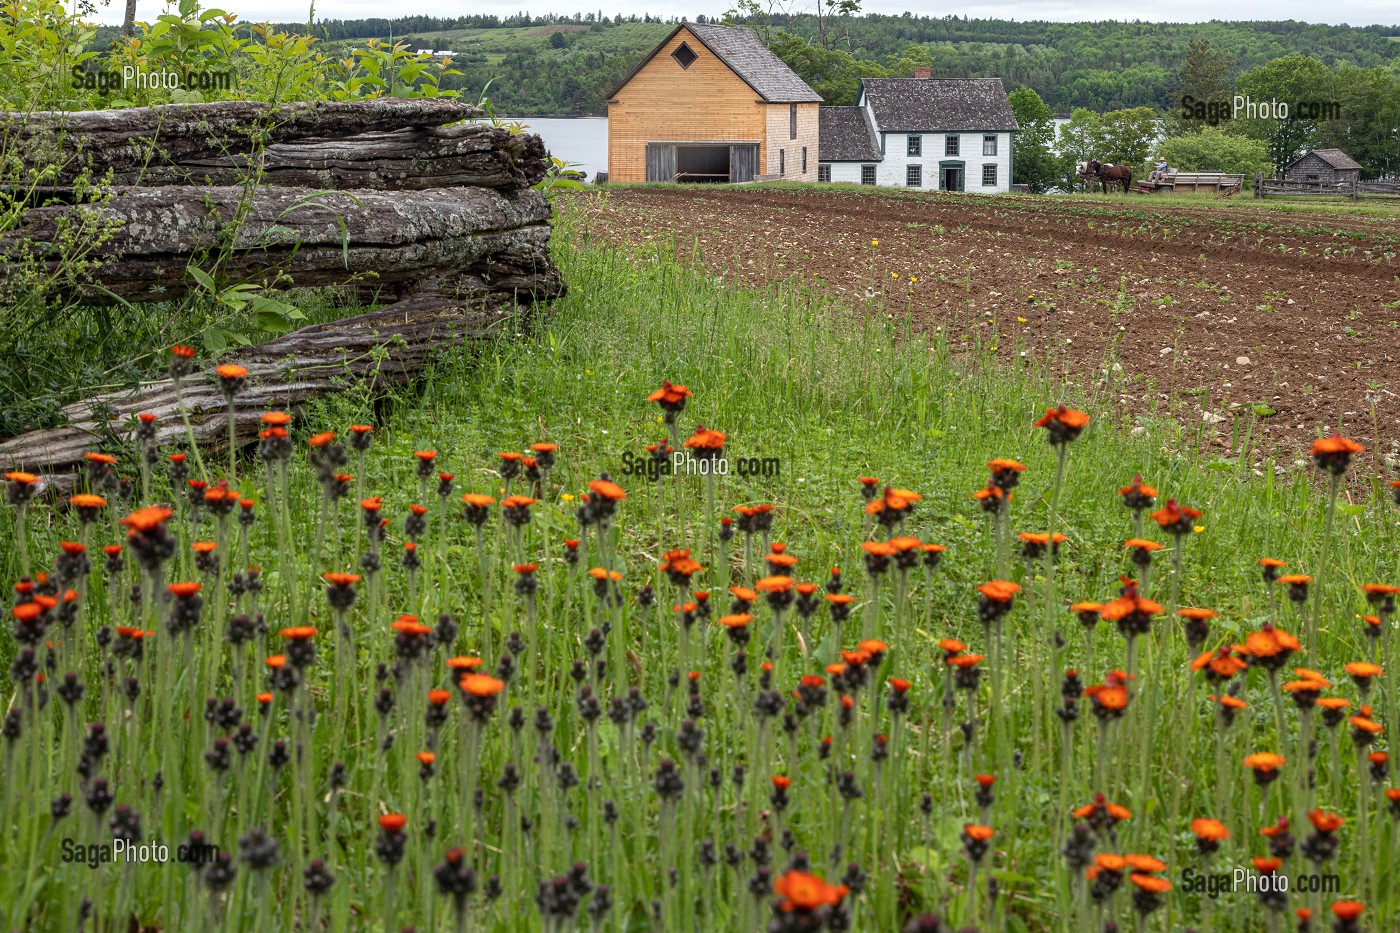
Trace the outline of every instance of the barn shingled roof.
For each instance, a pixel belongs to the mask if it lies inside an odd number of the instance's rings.
[[[682,29],[686,29],[712,53],[759,94],[768,103],[820,103],[823,99],[766,46],[753,31],[747,28],[682,22],[607,96],[612,99]]]
[[[1363,167],[1340,149],[1330,148],[1326,149],[1316,149],[1304,154],[1303,159],[1309,154],[1315,155],[1327,162],[1331,167],[1337,170],[1358,170]],[[1296,164],[1300,159],[1291,164]]]
[[[873,110],[875,121],[882,132],[1013,131],[1019,128],[1000,78],[939,79],[927,78],[867,78],[862,80],[863,94]]]
[[[877,138],[867,110],[863,107],[845,106],[833,106],[819,108],[819,142],[818,153],[820,162],[874,162],[882,159]]]

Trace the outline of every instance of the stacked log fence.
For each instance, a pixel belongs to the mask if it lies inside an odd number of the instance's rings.
[[[379,310],[295,331],[227,357],[249,370],[248,386],[233,407],[207,379],[161,380],[80,400],[63,409],[61,425],[0,441],[0,467],[40,473],[60,484],[89,451],[129,445],[141,411],[159,415],[158,443],[228,444],[230,416],[239,445],[256,439],[259,415],[270,407],[290,408],[343,386],[347,376],[401,384],[423,370],[438,349],[514,331],[533,304],[563,295],[565,286],[549,255],[552,209],[536,185],[547,171],[540,137],[471,121],[478,110],[450,99],[275,105],[229,102],[108,111],[0,115],[0,139],[21,164],[1,193],[32,205],[0,239],[0,281],[21,268],[56,274],[63,268],[65,246],[86,233],[96,237],[98,262],[90,274],[55,286],[60,300],[95,305],[179,300],[200,286],[191,268],[212,274],[221,287],[246,283],[270,289],[345,286]]]

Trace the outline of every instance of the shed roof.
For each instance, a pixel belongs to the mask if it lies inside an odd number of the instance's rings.
[[[880,130],[886,132],[926,132],[987,130],[1014,131],[1019,128],[1000,78],[967,78],[945,79],[919,78],[862,79],[860,97],[869,103]]]
[[[1341,150],[1335,148],[1311,150],[1287,166],[1289,168],[1311,155],[1316,155],[1336,170],[1360,170],[1362,166]]]
[[[608,95],[609,99],[614,97],[682,30],[686,30],[756,92],[763,101],[774,103],[820,103],[823,99],[766,46],[751,29],[739,27],[682,22],[615,88]]]
[[[866,108],[851,106],[834,106],[819,108],[819,162],[863,162],[880,161],[882,157],[873,124]]]

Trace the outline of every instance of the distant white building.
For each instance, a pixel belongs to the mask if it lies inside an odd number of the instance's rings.
[[[1012,137],[1019,128],[1000,78],[932,79],[925,67],[908,79],[863,79],[854,107],[820,107],[818,180],[923,189],[993,193],[1010,191],[1012,171]]]

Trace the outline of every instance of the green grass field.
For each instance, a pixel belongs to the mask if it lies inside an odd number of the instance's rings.
[[[5,929],[72,930],[84,895],[103,922],[185,929],[649,930],[896,929],[923,911],[981,930],[1089,930],[1109,918],[1150,931],[1291,929],[1289,916],[1238,890],[1216,902],[1191,890],[1186,872],[1228,872],[1268,853],[1259,829],[1286,815],[1302,840],[1312,804],[1344,816],[1336,856],[1318,865],[1295,853],[1281,871],[1336,876],[1335,890],[1290,895],[1282,910],[1362,899],[1372,931],[1400,924],[1394,810],[1344,725],[1329,730],[1272,694],[1264,660],[1231,678],[1248,707],[1225,730],[1190,659],[1176,606],[1215,608],[1206,647],[1240,642],[1270,621],[1318,646],[1289,662],[1319,670],[1354,707],[1364,700],[1341,666],[1396,646],[1364,638],[1362,583],[1400,580],[1395,507],[1358,474],[1346,486],[1367,503],[1328,510],[1327,482],[1299,473],[1284,481],[1186,455],[1181,428],[1162,418],[1130,437],[1111,386],[1065,389],[1051,360],[1008,367],[979,352],[953,354],[939,335],[913,333],[897,307],[843,308],[794,285],[749,292],[704,276],[666,252],[624,253],[565,226],[555,248],[571,292],[517,336],[443,360],[411,393],[381,399],[356,390],[315,402],[293,425],[289,482],[244,459],[233,486],[258,501],[246,546],[237,527],[180,508],[167,527],[179,544],[145,592],[179,579],[203,582],[204,608],[190,637],[169,633],[179,598],[127,600],[123,588],[138,580],[132,548],[121,572],[104,571],[98,546],[118,539],[116,498],[85,534],[72,515],[33,503],[16,530],[9,510],[0,531],[6,580],[47,565],[62,540],[89,541],[93,567],[73,630],[59,627],[51,684],[73,670],[88,689],[75,705],[12,687],[21,734],[5,738],[4,820],[16,829],[0,884]],[[725,432],[730,462],[777,461],[776,475],[644,478],[623,472],[668,430],[648,395],[667,379],[691,388],[678,437],[704,426]],[[107,841],[116,810],[92,811],[93,774],[107,776],[116,802],[139,815],[146,839],[174,845],[198,829],[229,858],[227,865],[84,865],[62,861],[62,840]],[[735,677],[727,586],[777,574],[824,585],[835,566],[856,604],[848,621],[755,603],[745,673]],[[1131,810],[1130,820],[1085,831],[1094,853],[1153,855],[1167,867],[1136,872],[1174,885],[1119,879],[1124,890],[1101,900],[1062,851],[1077,809],[1098,794]],[[458,518],[457,495],[528,493],[526,481],[503,482],[498,454],[540,441],[561,445],[526,526],[511,533],[494,510],[480,539]],[[1117,491],[1136,475],[1201,514],[1182,537],[1148,532],[1167,547],[1146,577],[1126,559],[1134,524]],[[994,456],[1025,464],[1004,530],[1064,533],[1058,560],[1022,559],[974,500]],[[323,494],[306,463],[309,436],[359,423],[378,426],[363,464],[350,453],[348,496],[319,514]],[[1111,601],[1128,572],[1162,608],[1131,660],[1123,637],[1105,620],[1090,636],[1068,604]],[[388,538],[372,549],[382,564],[341,619],[328,606],[320,573],[356,571],[368,541],[357,498],[381,495]],[[1075,695],[1076,721],[1061,724],[1061,683],[1069,667],[1086,686],[1121,668],[1135,673],[1124,718]],[[947,546],[938,567],[868,574],[862,544],[904,535]],[[906,521],[884,530],[864,516],[860,475],[923,495]],[[1032,422],[1059,402],[1091,415],[1057,483],[1057,452]],[[218,722],[200,718],[207,698],[230,696],[257,738],[220,767]],[[606,531],[575,521],[581,497],[605,470],[627,491]],[[446,657],[479,655],[491,671],[505,644],[513,670],[500,694],[447,677]],[[1257,559],[1268,555],[1317,578],[1301,610],[1262,584]],[[772,504],[772,531],[720,545],[714,534],[735,505]],[[266,673],[263,655],[296,656],[297,626],[313,626],[317,657],[295,683]],[[985,657],[976,687],[954,688],[939,641],[953,637]],[[1002,622],[981,624],[976,586],[1001,576],[1023,588]],[[811,904],[773,882],[794,866],[850,887]],[[152,630],[142,661],[100,647],[90,634],[107,624]],[[1201,856],[1189,825],[1198,816],[1223,820],[1231,836],[1212,857]],[[682,588],[657,569],[671,548],[687,548],[704,569]],[[1240,762],[1258,750],[1289,758],[1265,794]],[[399,613],[455,623],[448,639],[388,628]],[[1297,750],[1311,728],[1320,734],[1316,789],[1304,788]],[[261,565],[263,592],[222,597],[234,567]],[[111,757],[80,752],[82,722],[105,722]],[[1368,696],[1387,731],[1397,710],[1389,675]],[[793,703],[800,676],[826,677],[824,705]],[[428,687],[452,690],[447,727],[432,728]],[[264,615],[267,632],[231,645],[235,617]],[[824,670],[869,637],[888,643],[876,656],[850,655],[839,679]],[[591,566],[622,572],[619,603],[583,572]],[[645,710],[589,719],[634,687]],[[220,568],[199,570],[190,543],[215,540]],[[769,539],[798,560],[791,570],[759,560]],[[426,529],[405,533],[411,502],[427,504]],[[908,682],[908,712],[896,714],[889,677]],[[307,882],[315,858],[336,878],[324,892]],[[435,497],[433,470],[455,473],[450,500]],[[153,500],[184,501],[157,469]],[[48,800],[71,793],[73,816],[52,819]],[[970,823],[992,828],[987,854],[976,854]],[[992,800],[978,801],[974,774],[993,774]],[[709,591],[709,619],[678,608]],[[565,562],[565,538],[582,538],[580,563]],[[410,575],[402,563],[410,539],[423,566]],[[305,751],[278,765],[274,740]],[[437,452],[424,481],[414,451]],[[120,688],[129,675],[144,687],[135,701]],[[533,726],[536,706],[549,710],[552,729]],[[228,468],[206,461],[210,482]]]

